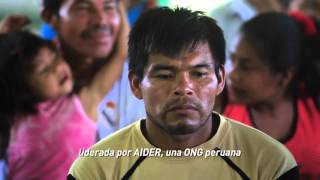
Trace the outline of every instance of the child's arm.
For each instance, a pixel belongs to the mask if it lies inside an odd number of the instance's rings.
[[[21,29],[30,23],[30,21],[28,17],[24,15],[12,14],[7,16],[0,22],[0,34],[9,33],[9,32],[21,30]]]
[[[79,93],[80,99],[85,110],[87,114],[92,120],[97,121],[97,107],[103,98],[112,87],[114,83],[118,80],[123,68],[124,63],[127,57],[127,50],[128,52],[127,42],[129,29],[125,10],[121,1],[119,5],[119,9],[121,20],[120,30],[118,36],[117,41],[114,47],[114,51],[109,62],[104,65],[94,76],[91,82],[86,86],[81,89]]]

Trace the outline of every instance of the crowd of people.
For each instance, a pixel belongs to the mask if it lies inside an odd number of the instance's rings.
[[[219,9],[210,17],[200,12],[182,8],[153,7],[154,1],[143,2],[146,7],[138,19],[131,20],[131,31],[128,24],[126,8],[129,4],[120,0],[90,0],[86,1],[64,0],[43,0],[42,18],[56,33],[54,40],[47,40],[23,28],[31,21],[24,15],[9,15],[0,22],[0,100],[0,157],[3,163],[0,173],[7,179],[151,179],[240,179],[320,179],[320,173],[320,94],[320,26],[316,15],[305,10],[309,1],[298,4],[294,0],[281,4],[275,0],[266,1],[242,0],[236,2],[243,7],[248,3],[246,16],[239,15],[242,19],[229,33],[228,28],[232,26],[234,14],[223,14],[227,9]],[[213,156],[208,158],[183,156],[150,157],[145,155],[121,157],[79,157],[80,149],[89,149],[93,151],[149,149],[159,148],[162,153],[173,150],[200,149],[204,151],[240,150],[241,156]],[[225,7],[236,7],[232,3]]]

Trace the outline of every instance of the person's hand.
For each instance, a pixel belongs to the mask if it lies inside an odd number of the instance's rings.
[[[124,6],[122,2],[120,2],[119,7],[119,13],[121,20],[120,29],[117,40],[115,46],[115,55],[113,56],[117,56],[123,58],[123,60],[125,60],[127,56],[128,52],[128,42],[129,26],[127,18],[127,14]]]
[[[20,30],[24,27],[30,23],[30,21],[28,17],[24,15],[13,14],[5,17],[0,23],[0,34],[2,34],[6,33]]]

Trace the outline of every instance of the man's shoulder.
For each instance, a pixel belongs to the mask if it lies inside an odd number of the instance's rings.
[[[69,172],[73,177],[81,179],[96,179],[107,178],[105,177],[111,175],[114,177],[117,171],[115,165],[119,161],[123,159],[121,155],[117,154],[121,151],[122,152],[128,148],[128,144],[130,147],[130,142],[133,138],[132,137],[137,135],[138,128],[140,125],[140,121],[138,121],[116,132],[101,140],[89,149],[82,152],[79,152],[79,156],[70,168]]]
[[[141,121],[137,121],[115,132],[104,138],[95,144],[91,149],[100,150],[98,149],[112,148],[116,149],[121,148],[124,144],[123,142],[129,139],[131,139],[131,137],[137,134],[138,134],[138,130]]]

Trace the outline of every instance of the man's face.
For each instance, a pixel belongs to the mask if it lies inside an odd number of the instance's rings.
[[[63,45],[77,53],[81,56],[88,58],[100,58],[108,56],[112,50],[116,38],[119,30],[120,18],[116,0],[64,0],[59,10],[58,15],[56,30]]]
[[[130,74],[132,89],[135,95],[144,100],[147,114],[147,122],[165,131],[170,134],[187,134],[195,132],[204,125],[211,116],[216,96],[223,89],[224,81],[224,71],[220,70],[219,74],[223,77],[219,83],[216,77],[214,67],[214,62],[207,44],[201,44],[192,52],[183,53],[180,57],[175,59],[164,56],[160,54],[150,54],[148,63],[145,69],[144,76],[141,82],[137,82],[136,76]]]

